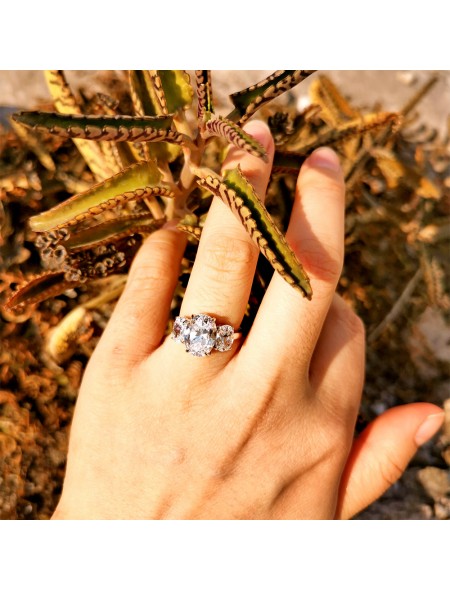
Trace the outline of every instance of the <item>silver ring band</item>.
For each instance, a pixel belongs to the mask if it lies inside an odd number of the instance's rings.
[[[231,349],[234,341],[241,336],[241,333],[236,331],[231,325],[221,325],[217,326],[216,321],[213,317],[205,314],[196,314],[189,317],[177,316],[174,323],[171,337],[174,341],[184,344],[186,352],[198,357],[203,357],[211,354],[213,350],[224,352]]]

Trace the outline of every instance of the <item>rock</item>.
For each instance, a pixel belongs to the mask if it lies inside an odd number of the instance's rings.
[[[431,466],[429,466],[418,471],[417,478],[425,490],[428,496],[434,500],[439,501],[443,498],[445,499],[446,495],[450,494],[450,471]]]
[[[450,499],[445,498],[438,501],[436,502],[434,508],[435,515],[437,519],[444,520],[449,519],[450,515]]]

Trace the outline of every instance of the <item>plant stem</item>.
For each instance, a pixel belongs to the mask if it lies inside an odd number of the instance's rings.
[[[152,196],[144,198],[144,201],[151,213],[155,220],[160,220],[165,218],[165,215],[162,209],[155,196]]]
[[[407,303],[422,277],[422,269],[419,268],[406,286],[402,293],[389,312],[379,325],[368,335],[368,344],[373,344],[383,332],[387,326],[396,320],[403,310],[406,303]]]
[[[205,142],[199,134],[193,141],[194,148],[183,147],[184,163],[178,184],[180,190],[180,194],[176,198],[173,208],[174,212],[184,210],[187,199],[196,186],[196,177],[192,172],[190,167],[191,163],[199,167],[204,152]],[[177,130],[192,137],[192,131],[183,111],[174,120]]]

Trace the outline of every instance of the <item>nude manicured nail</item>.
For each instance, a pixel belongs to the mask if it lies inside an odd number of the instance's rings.
[[[445,416],[445,412],[439,412],[441,413],[430,414],[420,426],[416,433],[415,438],[415,443],[419,446],[423,445],[423,444],[434,436],[442,426],[444,421]]]
[[[313,167],[327,169],[337,173],[340,169],[340,162],[338,157],[336,153],[331,149],[327,147],[321,147],[314,151],[308,159],[308,164]]]

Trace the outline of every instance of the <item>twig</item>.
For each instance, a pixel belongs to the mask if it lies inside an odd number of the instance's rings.
[[[439,80],[439,76],[435,73],[418,91],[404,106],[401,111],[401,113],[404,117],[410,113]]]
[[[390,311],[381,322],[368,336],[368,344],[373,344],[384,331],[387,326],[396,320],[402,311],[405,305],[413,293],[422,277],[422,269],[419,268],[406,286],[399,298]]]

